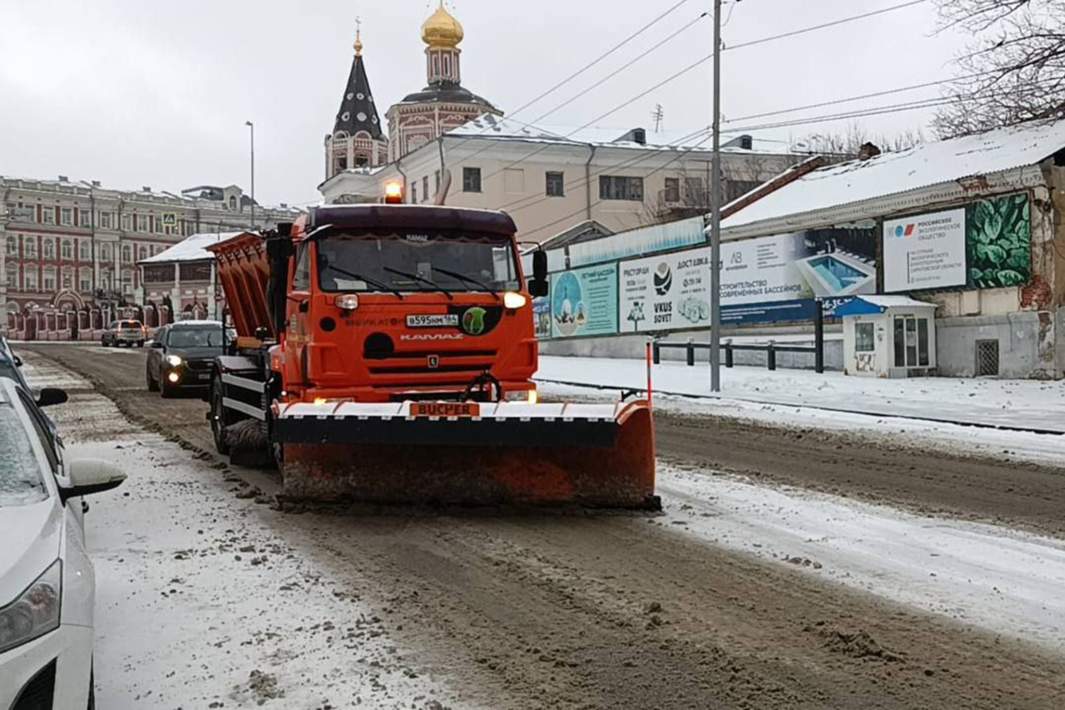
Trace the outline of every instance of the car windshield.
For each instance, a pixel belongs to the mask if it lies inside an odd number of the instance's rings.
[[[457,236],[453,235],[424,234],[358,235],[343,233],[326,237],[318,241],[318,267],[320,288],[325,291],[492,291],[515,290],[520,287],[515,255],[511,240],[506,237],[490,235]]]
[[[12,406],[6,403],[0,405],[0,507],[30,504],[45,499],[47,494],[38,461],[33,451],[29,437]]]
[[[174,348],[215,347],[221,348],[224,344],[223,329],[219,326],[205,326],[204,327],[172,329],[168,337],[167,346]]]
[[[143,329],[141,323],[137,321],[124,321],[120,323],[120,328],[125,329],[136,329],[138,330]]]

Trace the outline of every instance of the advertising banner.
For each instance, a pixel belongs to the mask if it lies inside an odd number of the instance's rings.
[[[998,288],[1027,284],[1031,279],[1031,220],[1028,194],[1017,194],[1006,197],[978,202],[967,209],[966,224],[969,285],[975,288]]]
[[[618,331],[618,264],[611,263],[553,274],[550,283],[551,336],[557,338],[602,335],[615,335]]]
[[[535,335],[538,339],[547,339],[551,337],[552,330],[551,307],[551,300],[547,297],[533,298],[534,325]]]
[[[966,266],[966,209],[951,210],[884,222],[883,233],[884,293],[963,286],[969,281]]]
[[[782,322],[810,320],[813,316],[815,298],[832,299],[876,292],[875,239],[873,230],[819,230],[723,243],[722,248],[722,321],[729,324]],[[624,262],[620,265],[620,315],[622,332],[649,332],[704,327],[710,324],[709,293],[709,248],[702,248]]]

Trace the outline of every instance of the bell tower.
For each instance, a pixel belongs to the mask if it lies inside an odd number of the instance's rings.
[[[369,83],[363,57],[364,46],[361,37],[361,20],[357,20],[356,38],[353,46],[354,56],[332,133],[325,137],[325,176],[327,180],[348,169],[368,169],[386,164],[388,160],[388,142],[382,128],[380,119]]]

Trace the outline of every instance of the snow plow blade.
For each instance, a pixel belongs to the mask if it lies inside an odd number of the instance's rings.
[[[645,401],[614,405],[506,403],[471,405],[436,403],[436,407],[407,403],[398,404],[292,404],[279,407],[274,414],[277,438],[283,445],[284,496],[289,499],[344,500],[382,504],[559,506],[566,505],[600,508],[657,509],[661,506],[655,494],[654,432],[650,408]],[[458,416],[447,416],[448,407],[473,407]],[[421,415],[425,410],[444,414],[440,416]]]

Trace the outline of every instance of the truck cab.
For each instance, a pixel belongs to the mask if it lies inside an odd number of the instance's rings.
[[[360,205],[317,207],[293,226],[288,260],[284,327],[276,359],[290,397],[304,401],[343,400],[366,402],[466,399],[535,401],[535,386],[531,379],[537,368],[538,349],[534,331],[531,295],[521,267],[513,220],[501,212],[443,207],[399,205]]]

